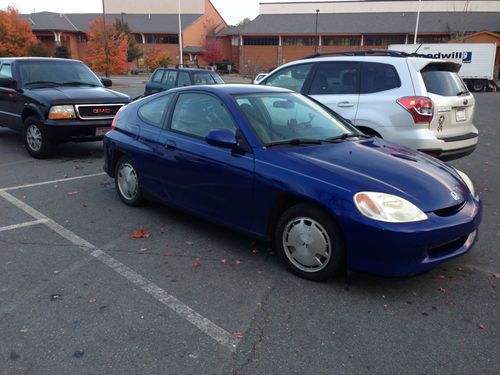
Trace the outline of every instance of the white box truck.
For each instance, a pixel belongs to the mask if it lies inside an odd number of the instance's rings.
[[[465,82],[471,91],[477,92],[487,90],[490,84],[495,85],[493,81],[494,69],[496,53],[496,43],[442,43],[440,44],[393,44],[388,46],[388,49],[427,57],[449,60],[462,64],[461,68],[458,74]]]

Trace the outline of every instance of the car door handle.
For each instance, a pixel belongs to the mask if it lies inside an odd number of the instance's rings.
[[[166,140],[166,142],[164,146],[164,148],[169,149],[167,150],[172,150],[176,149],[176,142],[172,140]]]
[[[353,107],[354,105],[355,104],[350,102],[344,101],[346,102],[340,102],[338,103],[338,107],[345,108],[349,107]]]

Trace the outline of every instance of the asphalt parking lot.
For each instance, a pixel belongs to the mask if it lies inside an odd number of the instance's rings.
[[[470,156],[451,163],[471,176],[482,198],[484,209],[479,241],[469,254],[451,261],[426,274],[408,278],[385,278],[352,272],[346,280],[318,284],[295,277],[286,270],[268,245],[178,211],[153,203],[139,209],[126,206],[118,199],[112,180],[102,173],[102,143],[65,144],[49,160],[30,159],[18,134],[0,127],[0,374],[478,374],[497,374],[500,366],[500,259],[500,167],[500,93],[477,93],[476,125],[481,132],[479,148]],[[141,87],[126,81],[116,83],[116,89],[134,95]]]

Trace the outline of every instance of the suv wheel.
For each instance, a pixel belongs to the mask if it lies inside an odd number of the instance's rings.
[[[281,258],[291,271],[302,278],[317,281],[327,280],[342,273],[345,269],[345,249],[340,231],[333,219],[327,212],[315,206],[307,204],[298,204],[285,211],[278,222],[275,233],[275,245]]]
[[[53,142],[48,139],[46,134],[38,118],[34,116],[30,116],[25,120],[24,124],[23,133],[24,143],[26,148],[28,152],[32,157],[41,159],[48,157],[52,153],[54,146]]]

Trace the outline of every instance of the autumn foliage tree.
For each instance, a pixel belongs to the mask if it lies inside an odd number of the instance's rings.
[[[153,47],[147,49],[147,56],[146,61],[148,69],[152,71],[159,67],[165,67],[173,63],[167,51],[161,50]]]
[[[203,54],[203,59],[213,65],[217,62],[221,61],[224,57],[223,53],[221,48],[217,42],[209,42],[205,47],[205,51]]]
[[[10,6],[5,10],[0,10],[0,57],[21,56],[25,56],[29,55],[29,50],[32,45],[36,44],[37,40],[31,29],[29,22],[21,18],[16,8]]]
[[[127,61],[128,45],[128,36],[124,33],[117,33],[112,24],[106,24],[107,47],[109,52],[109,67],[107,63],[105,36],[102,17],[89,23],[89,30],[87,34],[88,40],[88,50],[87,55],[84,59],[87,64],[94,70],[99,72],[103,72],[107,71],[111,74],[120,74],[128,71],[131,64]]]

